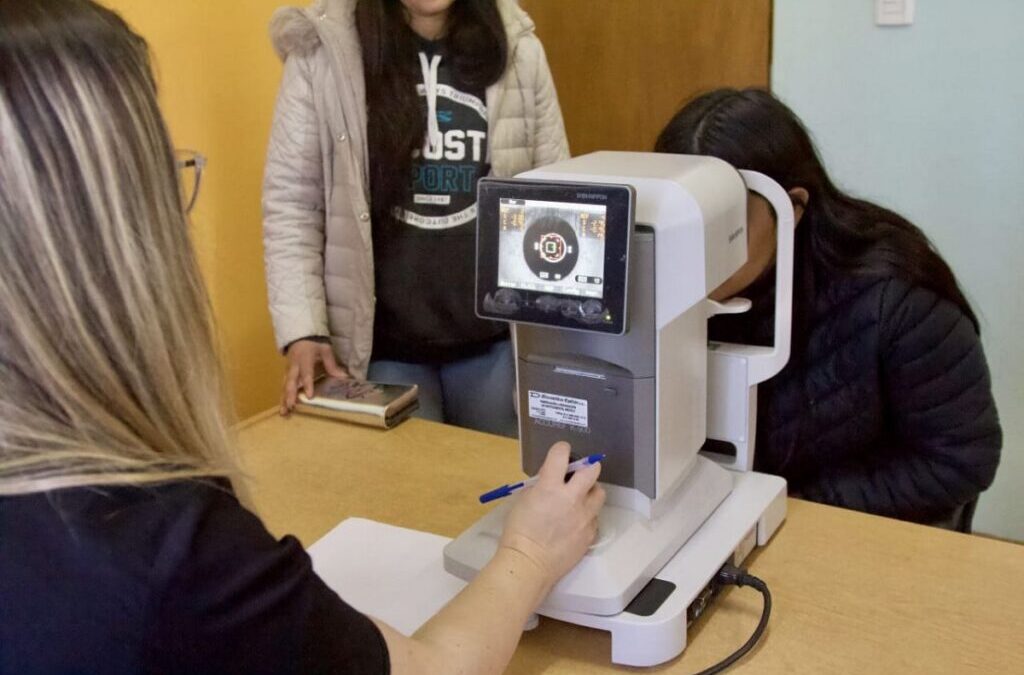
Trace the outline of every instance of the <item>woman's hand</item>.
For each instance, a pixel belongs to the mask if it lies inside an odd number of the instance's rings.
[[[552,446],[535,484],[521,493],[507,517],[499,547],[493,558],[466,588],[409,639],[383,623],[377,622],[387,643],[393,675],[459,673],[500,674],[508,665],[529,615],[535,610],[556,582],[577,564],[593,541],[597,530],[597,516],[605,499],[604,489],[595,484],[600,472],[600,464],[577,471],[567,483],[565,477],[569,461],[570,445],[563,442]]]
[[[507,518],[499,547],[519,552],[533,562],[552,586],[576,565],[593,542],[597,532],[597,516],[605,500],[605,490],[596,484],[600,471],[600,463],[575,472],[567,483],[564,479],[569,462],[570,448],[569,443],[561,442],[553,445],[538,475],[538,482],[523,492]]]
[[[325,371],[329,376],[345,380],[349,375],[346,370],[337,363],[331,345],[309,339],[301,339],[289,345],[286,353],[288,364],[283,386],[283,391],[280,411],[283,416],[289,414],[295,407],[300,389],[309,397],[313,397],[316,368],[318,363],[322,363]]]

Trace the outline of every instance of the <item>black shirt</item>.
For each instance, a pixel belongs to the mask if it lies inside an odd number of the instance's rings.
[[[474,309],[476,222],[476,192],[478,179],[488,174],[488,125],[485,90],[462,83],[445,52],[444,42],[420,41],[420,52],[427,63],[439,56],[436,79],[436,119],[440,135],[435,146],[427,139],[414,158],[405,201],[391,216],[374,220],[374,241],[377,297],[373,359],[391,359],[416,362],[449,360],[481,351],[508,332],[506,325],[477,318]],[[424,116],[429,116],[427,81],[418,85]]]
[[[147,487],[79,488],[0,499],[0,673],[27,675],[34,673],[322,673],[377,674],[390,672],[387,649],[381,633],[371,621],[341,601],[313,572],[309,558],[293,536],[275,540],[254,515],[240,506],[233,494],[215,484],[179,482]]]

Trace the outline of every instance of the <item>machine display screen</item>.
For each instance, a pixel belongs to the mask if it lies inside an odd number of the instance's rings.
[[[586,204],[502,198],[499,209],[499,254],[498,287],[571,295],[579,297],[602,298],[604,285],[605,241],[607,206],[600,204]]]
[[[618,334],[626,330],[626,293],[629,248],[634,226],[634,194],[631,186],[590,183],[564,183],[526,180],[484,178],[478,187],[477,290],[476,314],[484,318]]]

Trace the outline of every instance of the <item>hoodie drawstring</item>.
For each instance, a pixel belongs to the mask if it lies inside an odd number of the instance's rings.
[[[438,69],[441,59],[440,55],[436,54],[431,57],[428,64],[426,53],[420,52],[419,57],[427,99],[427,141],[431,153],[435,153],[442,147],[443,139],[437,118],[437,85]]]

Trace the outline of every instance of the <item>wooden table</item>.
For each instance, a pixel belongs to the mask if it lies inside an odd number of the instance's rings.
[[[790,499],[788,519],[771,543],[748,559],[750,571],[768,582],[775,603],[768,630],[760,645],[730,673],[1024,673],[1024,546],[934,529]],[[520,473],[515,441],[414,419],[386,432],[298,415],[288,420],[271,413],[252,419],[240,428],[240,440],[256,506],[273,534],[294,533],[307,547],[346,517],[357,516],[454,537],[484,513],[475,496]],[[542,618],[541,627],[525,635],[508,673],[606,673],[630,670],[611,666],[609,634]],[[747,639],[760,615],[761,597],[750,589],[730,589],[690,631],[689,645],[680,658],[650,672],[693,673],[722,659]]]

